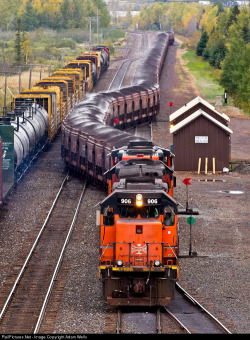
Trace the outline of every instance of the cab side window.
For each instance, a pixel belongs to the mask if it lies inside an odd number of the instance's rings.
[[[164,219],[163,224],[166,226],[170,226],[174,225],[175,217],[175,215],[173,209],[169,207],[165,207],[164,210]]]
[[[114,224],[114,215],[113,208],[109,207],[108,207],[104,209],[103,218],[105,227],[106,226],[113,226]]]

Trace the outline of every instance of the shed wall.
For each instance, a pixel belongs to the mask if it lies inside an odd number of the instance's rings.
[[[198,159],[201,158],[201,171],[205,171],[205,158],[208,157],[208,171],[212,171],[213,167],[212,158],[215,157],[215,171],[222,171],[224,167],[229,167],[230,143],[230,135],[224,130],[203,116],[199,116],[199,117],[175,133],[173,137],[173,144],[175,157],[174,162],[176,171],[197,171],[198,167]],[[195,143],[195,136],[208,136],[208,143]]]

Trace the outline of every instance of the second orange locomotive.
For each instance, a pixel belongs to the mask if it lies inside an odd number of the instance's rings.
[[[128,147],[113,151],[111,155],[114,165],[109,174],[112,181],[112,188],[108,197],[101,202],[100,219],[100,274],[103,284],[104,297],[111,306],[166,306],[174,296],[174,288],[179,274],[178,259],[178,230],[177,203],[171,195],[173,183],[173,171],[167,164],[171,156],[171,151],[154,146],[152,142],[130,142]]]

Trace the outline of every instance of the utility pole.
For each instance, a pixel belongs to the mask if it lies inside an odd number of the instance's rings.
[[[97,8],[97,45],[99,45],[99,23],[98,10],[98,6]]]
[[[89,21],[89,49],[91,48],[92,42],[92,20],[93,20],[97,17],[87,17],[87,18]]]

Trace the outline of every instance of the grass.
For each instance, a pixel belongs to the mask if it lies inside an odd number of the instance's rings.
[[[64,67],[67,63],[67,61],[74,59],[78,55],[85,51],[89,50],[89,46],[88,42],[89,36],[89,32],[76,29],[70,30],[63,30],[60,32],[49,30],[45,30],[41,28],[33,32],[26,32],[26,38],[29,43],[29,55],[27,52],[27,63],[30,64],[42,65],[42,78],[48,75],[48,66],[50,63],[52,57],[52,73],[56,68],[58,59],[58,68],[62,67],[61,60],[64,55]],[[0,62],[7,63],[10,67],[14,62],[14,55],[15,57],[14,44],[15,36],[14,32],[0,32],[0,40],[6,41],[9,45],[4,50],[0,47]],[[100,34],[99,39],[99,43],[109,46],[112,54],[114,54],[115,49],[113,45],[118,40],[120,45],[121,45],[126,33],[120,30],[108,30],[105,34],[105,42]],[[8,107],[15,96],[19,93],[19,78],[18,73],[19,69],[17,69],[17,74],[8,74],[7,83],[7,92],[6,103]],[[0,75],[0,116],[4,103],[5,82],[4,71],[4,66],[2,66],[2,72]],[[29,71],[22,71],[21,80],[21,90],[29,89]],[[32,73],[31,86],[40,80],[40,66],[36,67],[33,67]],[[92,34],[95,42],[97,39],[96,34]]]
[[[185,64],[196,79],[196,84],[202,93],[205,99],[214,104],[215,102],[215,97],[220,96],[224,97],[224,89],[219,85],[220,70],[217,70],[210,66],[209,63],[203,60],[202,57],[198,57],[193,49],[187,47],[187,51],[182,57],[185,62]]]
[[[6,103],[9,110],[11,102],[13,99],[13,97],[19,94],[19,75],[17,74],[15,75],[9,75],[7,79],[7,92]],[[2,109],[4,105],[4,101],[5,81],[5,77],[1,75],[0,78],[0,117],[1,115]],[[21,79],[21,91],[25,90],[29,88],[29,79],[30,73],[31,72],[27,71],[26,72],[22,72]],[[32,72],[31,83],[31,87],[37,83],[40,79],[40,67],[35,69],[35,66]],[[41,77],[43,80],[43,78],[48,76],[48,68],[44,68],[42,71]]]

